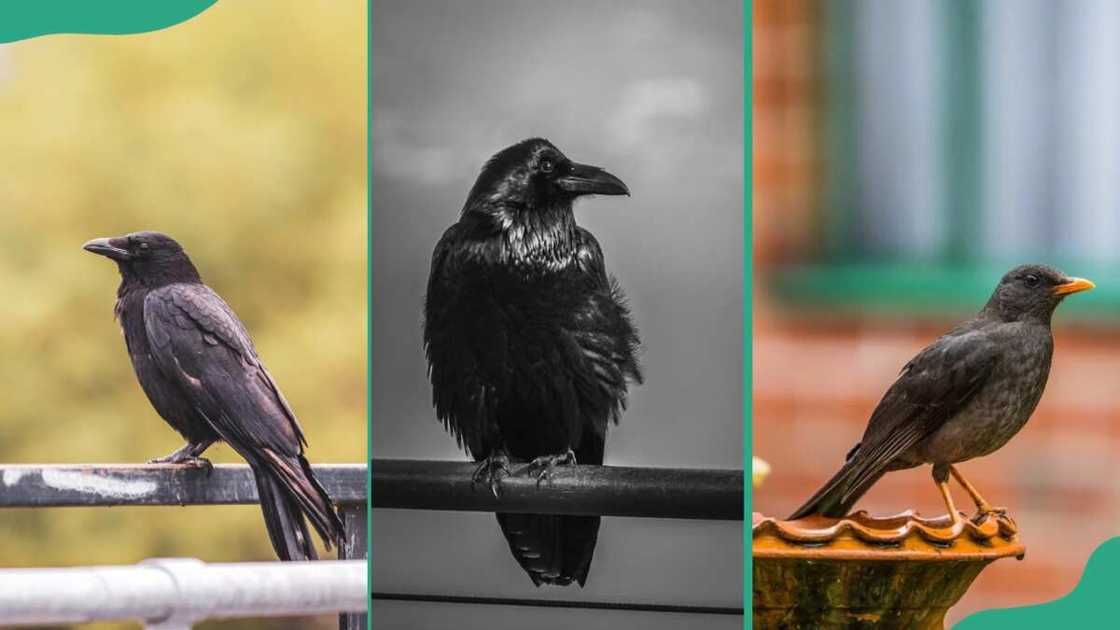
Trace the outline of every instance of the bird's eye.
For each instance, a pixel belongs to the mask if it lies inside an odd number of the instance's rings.
[[[1029,274],[1024,278],[1025,284],[1029,287],[1037,287],[1041,281],[1039,276],[1033,274]]]
[[[150,245],[146,242],[141,242],[138,247],[142,250],[148,250]]]
[[[552,173],[555,169],[555,164],[553,160],[549,159],[543,159],[540,164],[540,170],[544,173]]]

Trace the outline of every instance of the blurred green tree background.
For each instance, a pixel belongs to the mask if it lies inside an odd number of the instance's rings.
[[[85,239],[145,229],[164,231],[182,242],[206,281],[226,298],[248,327],[263,358],[296,411],[308,435],[312,463],[357,462],[365,460],[366,4],[360,0],[240,0],[220,2],[189,22],[162,31],[134,36],[50,36],[0,46],[0,274],[5,295],[0,311],[0,463],[140,463],[178,447],[182,441],[153,411],[135,381],[112,310],[119,277],[114,265],[80,250]],[[223,507],[6,510],[0,513],[0,567],[133,563],[151,556],[188,556],[210,561],[274,560],[257,506]],[[206,453],[215,462],[241,462],[228,446],[216,445]]]

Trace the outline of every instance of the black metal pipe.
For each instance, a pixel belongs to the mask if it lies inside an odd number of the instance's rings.
[[[636,602],[614,602],[518,598],[398,593],[380,592],[374,591],[371,596],[373,600],[484,605],[560,608],[667,613],[722,615],[744,615],[743,607],[729,607],[698,605],[652,604]]]
[[[722,520],[742,520],[744,480],[742,470],[649,468],[602,466],[557,466],[550,479],[540,482],[534,477],[517,471],[524,465],[514,465],[514,474],[502,478],[500,497],[495,497],[487,485],[473,483],[472,478],[476,465],[470,462],[376,459],[372,461],[371,507],[377,508],[501,512]]]
[[[141,505],[253,504],[258,502],[257,491],[251,470],[244,464],[215,465],[209,470],[169,464],[76,464],[72,465],[0,465],[0,508]],[[315,465],[315,474],[335,502],[344,505],[360,504],[366,502],[367,466],[362,464]]]

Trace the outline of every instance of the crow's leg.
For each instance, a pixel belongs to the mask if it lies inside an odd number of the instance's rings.
[[[962,525],[962,520],[960,512],[956,508],[951,495],[948,484],[948,480],[950,472],[950,467],[942,464],[933,465],[933,478],[945,504],[951,521],[951,527],[956,530]]]
[[[520,470],[519,469],[518,474],[525,473],[536,476],[538,487],[543,480],[550,480],[556,466],[561,465],[574,465],[577,463],[575,453],[570,447],[565,453],[542,456],[535,458]]]
[[[509,456],[504,447],[498,447],[492,451],[490,455],[479,463],[472,477],[472,486],[481,483],[486,483],[495,497],[499,497],[501,493],[501,476],[510,474]]]
[[[1007,511],[1006,508],[998,507],[994,507],[983,498],[972,484],[967,481],[956,466],[950,465],[949,470],[955,480],[963,487],[973,500],[977,508],[977,513],[974,519],[982,519],[990,514],[1001,515],[1005,515]]]
[[[152,459],[147,463],[159,464],[163,463],[170,464],[176,464],[194,468],[203,468],[207,470],[212,470],[212,465],[210,461],[200,456],[209,446],[213,444],[214,440],[205,440],[198,442],[189,442],[179,449],[164,457]]]

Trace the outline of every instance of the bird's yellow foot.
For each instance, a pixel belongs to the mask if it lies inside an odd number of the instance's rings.
[[[511,474],[508,455],[503,451],[496,451],[480,462],[472,477],[472,486],[482,483],[486,484],[495,498],[500,497],[501,493],[501,477]]]
[[[949,470],[952,475],[962,486],[970,496],[976,506],[977,510],[970,520],[975,524],[979,524],[986,520],[988,516],[1001,517],[1007,517],[1007,509],[1002,507],[993,507],[963,475],[955,465],[950,465]]]
[[[986,503],[982,505],[977,505],[977,510],[970,520],[976,524],[982,523],[990,517],[997,518],[1006,518],[1008,514],[1007,508],[1003,507],[994,507]]]
[[[516,473],[519,474],[524,473],[536,476],[538,486],[545,480],[550,480],[556,466],[561,465],[574,465],[577,463],[575,453],[570,447],[565,453],[541,456],[534,459]]]

